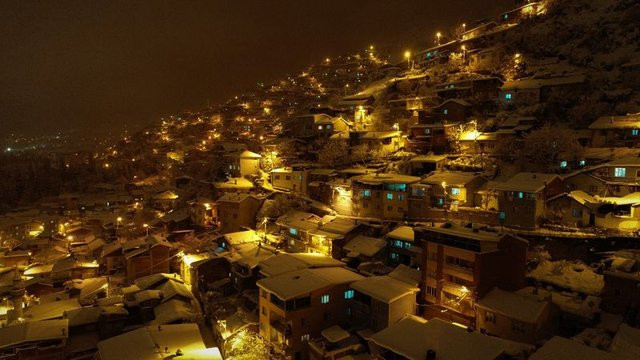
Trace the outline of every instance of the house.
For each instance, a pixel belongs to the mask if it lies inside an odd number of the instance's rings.
[[[414,157],[409,160],[410,166],[410,175],[415,176],[422,176],[432,172],[437,171],[443,169],[447,159],[447,155],[419,155]]]
[[[616,357],[609,353],[591,346],[587,345],[582,342],[558,336],[554,336],[528,358],[531,360],[553,360],[576,359],[610,360],[616,359]]]
[[[562,192],[562,180],[556,175],[550,174],[522,172],[513,176],[508,180],[504,182],[495,182],[495,188],[498,192],[498,205],[500,213],[500,220],[505,226],[532,229],[538,227],[544,217],[547,198],[548,199]]]
[[[525,4],[515,9],[505,12],[500,15],[499,20],[502,23],[508,23],[517,24],[523,19],[536,16],[545,14],[547,9],[547,1],[527,1]]]
[[[413,228],[409,226],[400,225],[385,235],[385,240],[387,241],[389,250],[388,255],[388,263],[394,266],[400,264],[413,267],[419,267],[422,262],[422,247],[415,242],[415,237]]]
[[[153,196],[152,200],[154,208],[165,212],[171,210],[175,209],[177,205],[179,200],[179,196],[177,193],[170,190],[168,190],[157,194]]]
[[[22,322],[0,328],[0,356],[4,359],[61,359],[65,358],[65,349],[67,340],[69,335],[68,319],[61,319],[59,320],[51,320]]]
[[[180,324],[145,326],[99,342],[97,357],[102,360],[139,359],[149,359],[161,357],[180,357],[194,359],[202,359],[223,360],[217,347],[207,348],[204,343],[198,325],[193,323]]]
[[[310,353],[309,355],[311,360],[320,360],[341,359],[348,358],[355,355],[364,354],[365,350],[363,345],[357,336],[348,332],[338,325],[334,325],[321,331],[321,337],[310,339],[309,344]]]
[[[260,334],[277,347],[282,349],[286,355],[298,359],[309,359],[308,343],[310,339],[319,337],[324,329],[344,322],[347,318],[346,305],[351,283],[363,279],[361,275],[341,267],[322,267],[324,268],[306,269],[287,272],[259,280],[257,284],[260,289],[259,305],[260,311]]]
[[[170,265],[169,257],[174,245],[155,235],[151,235],[130,241],[123,244],[122,249],[127,281],[131,282],[140,277],[160,273],[168,273]]]
[[[307,114],[305,115],[301,115],[290,119],[286,121],[284,126],[285,130],[285,136],[301,139],[317,137],[317,135],[326,131],[325,126],[326,122],[333,124],[333,119],[330,115],[324,114]],[[322,130],[317,126],[323,126]]]
[[[433,113],[437,119],[444,123],[462,123],[466,121],[470,113],[471,104],[464,100],[455,98],[446,100],[438,106],[433,107]]]
[[[385,329],[374,334],[370,338],[369,343],[372,355],[376,358],[383,359],[407,359],[412,360],[459,359],[492,360],[525,357],[527,352],[531,350],[530,346],[512,343],[496,337],[492,337],[469,331],[454,324],[438,319],[433,319],[428,321],[416,316],[408,316]]]
[[[478,78],[465,79],[439,84],[434,87],[434,92],[440,97],[444,99],[468,99],[472,98],[485,101],[493,99],[499,94],[500,90],[503,85],[503,81],[499,78],[495,77],[480,77]],[[465,103],[460,103],[455,106],[466,108]],[[450,102],[445,107],[453,106]]]
[[[420,271],[400,265],[388,275],[368,277],[354,282],[349,286],[354,290],[345,293],[345,297],[351,300],[348,304],[347,311],[350,316],[350,321],[356,329],[369,329],[375,332],[382,330],[396,323],[406,316],[416,314],[416,295],[419,291]],[[411,275],[406,276],[407,272]]]
[[[244,193],[226,193],[215,201],[217,207],[219,231],[223,233],[236,232],[245,229],[253,229],[256,225],[256,214],[264,201],[256,196]]]
[[[404,147],[404,142],[402,132],[398,131],[371,131],[367,132],[353,132],[349,133],[351,146],[364,145],[373,150],[380,150],[384,153],[393,153]]]
[[[204,228],[209,228],[217,221],[218,215],[218,207],[216,203],[209,199],[199,198],[189,203],[190,207],[190,219],[193,224],[199,227]]]
[[[590,175],[598,179],[604,180],[605,187],[599,189],[601,193],[594,193],[585,188],[587,192],[604,196],[623,196],[640,191],[640,156],[628,157],[620,158],[598,166],[588,169]]]
[[[553,89],[568,90],[577,89],[585,83],[586,78],[582,75],[567,76],[544,79],[528,78],[509,81],[505,82],[500,89],[499,101],[504,105],[516,104],[527,105],[534,105],[546,101],[549,97]]]
[[[354,121],[353,123],[356,130],[365,130],[370,123],[370,114],[373,110],[374,97],[366,94],[354,94],[356,95],[345,96],[338,104],[339,107],[352,112]]]
[[[594,226],[598,228],[626,231],[636,231],[640,226],[640,192],[628,194],[621,197],[608,197],[592,196],[580,190],[570,192],[559,195],[548,200],[546,209],[547,213],[546,218],[554,222],[569,226],[576,227]]]
[[[474,205],[474,192],[487,180],[477,174],[469,172],[439,171],[433,173],[425,178],[419,183],[429,185],[429,190],[427,194],[428,198],[427,200],[432,207],[449,207],[454,210],[457,206],[465,206],[469,207]]]
[[[589,129],[592,133],[590,146],[595,147],[636,147],[640,146],[640,113],[638,114],[630,114],[623,116],[606,116],[600,117],[590,124]]]
[[[214,183],[214,187],[217,192],[222,194],[227,193],[248,193],[254,188],[254,184],[249,180],[245,178],[241,177],[234,177],[232,178],[228,178],[224,181]]]
[[[475,324],[475,299],[483,297],[495,287],[512,291],[524,287],[528,242],[516,236],[446,224],[440,227],[424,227],[416,228],[416,238],[424,244],[425,254],[422,267],[423,277],[424,301],[429,305],[424,312],[426,317],[439,317],[469,325]]]
[[[349,121],[340,116],[336,117],[324,117],[316,119],[314,124],[314,128],[316,133],[315,137],[325,138],[330,138],[333,134],[346,131],[349,131],[352,125]]]
[[[500,66],[505,56],[504,50],[498,47],[491,47],[487,48],[476,49],[465,52],[468,60],[469,67],[480,73],[489,73]]]
[[[244,290],[256,288],[256,282],[260,277],[260,263],[270,258],[275,255],[276,250],[268,246],[263,245],[258,242],[251,242],[236,245],[228,252],[219,253],[226,258],[231,265],[230,273],[230,280],[233,287],[238,293],[242,293]]]
[[[309,183],[309,177],[312,167],[305,164],[297,164],[289,167],[285,167],[274,169],[270,172],[271,178],[271,183],[274,189],[284,190],[306,194],[307,192],[307,187]]]
[[[322,218],[317,228],[309,231],[310,236],[310,241],[308,249],[309,252],[324,254],[336,258],[341,258],[342,252],[342,248],[346,242],[362,232],[363,226],[354,220],[327,215]]]
[[[481,332],[518,342],[532,344],[538,344],[545,340],[551,333],[551,299],[541,300],[537,298],[524,296],[516,293],[495,288],[476,302],[476,328]]]
[[[640,275],[636,272],[627,272],[613,269],[604,272],[604,287],[601,294],[602,300],[601,306],[603,310],[615,314],[622,315],[627,322],[632,323],[640,323]]]
[[[312,230],[316,230],[320,224],[321,218],[314,214],[295,210],[291,210],[284,215],[278,218],[276,222],[280,229],[280,233],[284,236],[287,248],[292,252],[309,252],[312,239]]]
[[[429,123],[421,123],[410,126],[410,131],[408,136],[405,140],[406,144],[406,150],[409,151],[421,154],[427,154],[432,152],[437,153],[446,153],[450,147],[450,138],[453,136],[455,127],[458,123],[434,122]]]
[[[383,173],[376,173],[374,174],[366,174],[353,177],[352,182],[354,209],[354,215],[361,217],[366,217],[399,220],[406,218],[409,215],[408,200],[410,185],[419,181],[418,177],[397,174]]]
[[[224,155],[223,158],[226,168],[226,172],[232,177],[240,177],[255,176],[259,175],[261,155],[247,150],[240,152],[236,152]]]

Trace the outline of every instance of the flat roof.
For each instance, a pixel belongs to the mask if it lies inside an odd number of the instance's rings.
[[[499,313],[511,318],[528,323],[536,323],[549,303],[545,301],[540,301],[534,298],[520,295],[512,292],[502,290],[498,288],[494,288],[486,295],[477,302],[477,305],[488,310]]]
[[[404,282],[393,278],[389,276],[372,276],[352,283],[350,287],[379,301],[389,304],[407,295],[417,293],[420,289]]]
[[[362,235],[358,235],[352,239],[347,243],[342,248],[348,252],[347,256],[352,256],[363,255],[368,257],[372,257],[380,251],[385,247],[387,243],[384,239],[369,237]]]
[[[266,276],[276,276],[288,272],[302,269],[311,268],[346,266],[343,262],[321,254],[303,253],[282,253],[260,262],[261,269],[261,273]]]
[[[547,184],[556,179],[559,179],[559,176],[555,174],[520,172],[511,177],[509,180],[502,182],[496,182],[496,189],[504,191],[516,191],[531,192],[533,193],[541,191],[545,188]]]
[[[438,171],[428,176],[422,180],[423,183],[435,185],[441,185],[444,181],[447,185],[464,186],[475,179],[479,177],[479,175],[475,173],[465,172],[443,171]]]

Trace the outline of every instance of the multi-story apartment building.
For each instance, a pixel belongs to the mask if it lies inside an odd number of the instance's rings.
[[[401,220],[407,217],[409,212],[408,204],[409,190],[409,186],[420,181],[419,177],[396,174],[383,174],[377,173],[357,176],[352,179],[352,183],[354,206],[354,215],[362,217],[380,218],[394,220]]]
[[[424,300],[427,304],[425,316],[430,317],[443,317],[450,320],[470,325],[474,323],[476,298],[486,295],[494,286],[507,290],[516,290],[524,286],[526,267],[526,255],[528,244],[526,240],[515,236],[446,224],[441,227],[426,227],[416,228],[416,239],[422,242],[424,247],[424,263],[422,267],[423,276],[422,280]]]
[[[363,279],[362,276],[343,267],[326,267],[320,268],[296,270],[259,280],[257,284],[260,289],[259,305],[260,311],[260,333],[288,356],[297,360],[309,358],[308,343],[310,339],[319,337],[324,329],[345,322],[348,316],[346,303],[354,291],[348,287],[351,283]]]

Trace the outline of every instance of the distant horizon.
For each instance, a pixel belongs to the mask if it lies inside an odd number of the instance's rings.
[[[456,23],[491,15],[513,4],[514,0],[494,0],[488,5],[484,3],[472,4],[459,0],[441,4],[428,4],[415,0],[407,0],[391,3],[380,0],[369,1],[365,7],[357,3],[331,0],[320,4],[301,4],[296,1],[285,1],[274,4],[251,0],[233,3],[194,2],[188,5],[170,2],[150,8],[144,2],[81,2],[68,0],[49,4],[29,1],[9,1],[0,17],[0,48],[6,56],[0,59],[0,139],[13,132],[25,136],[35,136],[74,131],[91,135],[107,134],[108,129],[120,134],[126,128],[132,132],[152,124],[161,117],[184,111],[196,111],[251,89],[258,82],[270,82],[319,62],[326,57],[352,53],[373,44],[395,50],[427,43],[434,29],[447,31]]]

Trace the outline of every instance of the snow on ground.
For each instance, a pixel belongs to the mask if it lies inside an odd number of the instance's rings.
[[[599,295],[604,285],[603,276],[595,273],[593,270],[583,263],[578,261],[567,261],[563,260],[557,261],[552,261],[543,259],[536,268],[531,271],[527,276],[540,282],[547,283],[562,288],[589,295]]]

